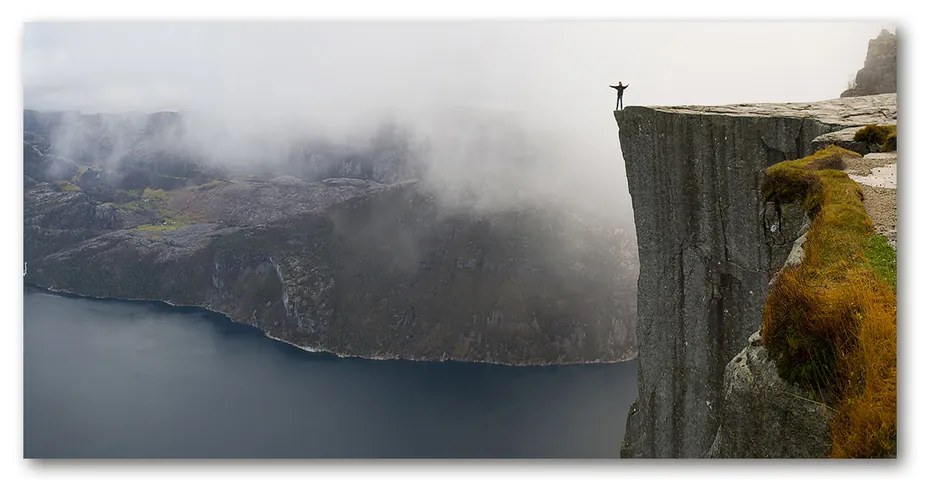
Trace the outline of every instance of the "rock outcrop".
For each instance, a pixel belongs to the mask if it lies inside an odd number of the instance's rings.
[[[858,71],[853,86],[842,93],[840,97],[852,97],[897,92],[897,38],[895,33],[884,30],[877,37],[870,40],[864,67]]]
[[[813,142],[815,151],[831,146],[838,146],[863,155],[870,152],[873,146],[878,146],[877,144],[860,141],[855,141],[855,135],[858,130],[865,126],[845,128],[834,132],[824,134],[814,138]]]
[[[760,328],[762,311],[771,277],[782,267],[805,221],[797,207],[778,208],[760,199],[760,171],[777,162],[812,154],[816,136],[869,123],[887,124],[897,118],[895,94],[791,104],[745,104],[726,106],[631,107],[615,112],[635,217],[640,265],[637,312],[638,372],[638,399],[631,408],[622,455],[636,457],[704,457],[716,438],[721,419],[727,366],[746,345],[746,339]]]
[[[727,364],[724,374],[724,389],[717,434],[707,456],[713,458],[823,458],[830,447],[829,421],[834,412],[822,400],[823,396],[787,382],[780,377],[777,366],[764,345],[759,331],[750,336],[747,346]],[[803,234],[795,241],[782,269],[797,266],[802,262],[809,223],[804,219]]]
[[[726,367],[724,394],[725,401],[720,414],[720,426],[715,439],[707,455],[713,458],[823,458],[827,453],[831,443],[828,424],[833,410],[803,389],[788,383],[779,376],[777,367],[762,344],[761,336],[758,332],[749,337],[748,346],[738,353]]]

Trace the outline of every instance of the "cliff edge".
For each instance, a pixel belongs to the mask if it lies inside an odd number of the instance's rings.
[[[724,375],[727,365],[746,345],[747,338],[759,329],[770,278],[782,267],[805,224],[804,212],[795,205],[780,206],[764,202],[760,194],[760,172],[772,164],[812,154],[817,136],[867,124],[887,124],[897,120],[896,94],[885,94],[806,103],[721,105],[715,106],[629,107],[615,113],[635,217],[640,265],[637,311],[638,373],[638,398],[630,409],[622,455],[629,457],[702,457],[708,453],[719,429],[724,391]]]

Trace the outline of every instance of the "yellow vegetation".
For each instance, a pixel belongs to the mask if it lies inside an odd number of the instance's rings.
[[[762,331],[764,343],[772,354],[783,378],[818,391],[837,410],[831,425],[832,457],[890,457],[896,455],[896,297],[893,273],[887,273],[889,256],[894,270],[894,254],[881,236],[884,246],[876,246],[873,226],[863,207],[861,190],[841,169],[842,155],[850,152],[833,146],[802,159],[780,163],[767,169],[763,192],[766,199],[783,202],[801,200],[812,221],[804,247],[805,255],[801,265],[784,270],[774,281],[765,306]]]

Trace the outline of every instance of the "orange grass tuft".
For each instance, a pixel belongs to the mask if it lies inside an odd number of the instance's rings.
[[[867,255],[869,243],[875,236],[873,225],[863,207],[861,189],[841,170],[837,161],[846,150],[830,147],[806,158],[777,164],[766,171],[763,192],[766,199],[783,202],[802,200],[812,221],[804,247],[805,256],[800,265],[782,271],[771,286],[763,314],[762,339],[772,354],[783,378],[819,392],[838,411],[831,423],[832,446],[830,455],[836,457],[887,457],[896,455],[896,294],[894,288],[878,276]]]

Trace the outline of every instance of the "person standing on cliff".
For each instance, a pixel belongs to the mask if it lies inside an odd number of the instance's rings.
[[[618,85],[614,86],[609,86],[617,91],[617,102],[615,110],[622,109],[622,100],[623,92],[629,85],[623,86],[622,81],[618,81]]]

